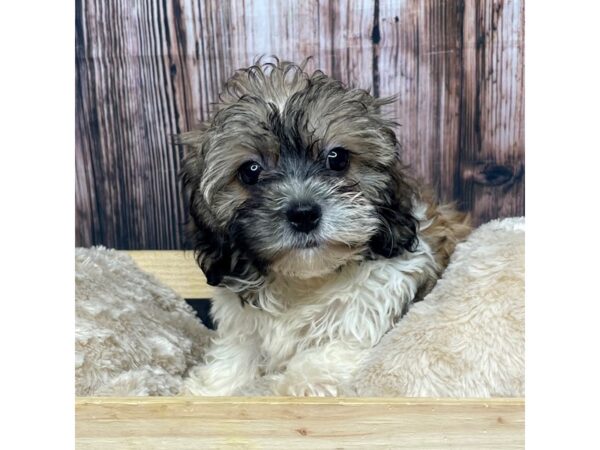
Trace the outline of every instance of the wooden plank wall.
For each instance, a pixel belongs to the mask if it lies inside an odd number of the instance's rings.
[[[441,199],[458,201],[462,209],[471,211],[477,224],[498,217],[524,214],[523,0],[300,0],[76,0],[76,244],[83,247],[98,244],[124,249],[182,249],[185,216],[177,175],[182,151],[171,144],[171,135],[194,128],[207,117],[224,80],[237,68],[250,65],[256,56],[274,54],[297,62],[312,55],[311,69],[318,68],[351,85],[369,89],[377,96],[398,95],[397,101],[386,110],[402,124],[397,132],[403,147],[403,158],[417,174],[434,185]]]

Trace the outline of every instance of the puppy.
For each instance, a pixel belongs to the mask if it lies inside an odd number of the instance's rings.
[[[318,71],[308,75],[304,65],[273,61],[239,70],[226,84],[212,119],[199,130],[182,135],[179,140],[189,148],[183,163],[183,182],[189,203],[196,258],[210,285],[217,287],[212,304],[212,315],[218,330],[204,363],[190,371],[186,389],[189,394],[209,396],[255,394],[307,396],[336,395],[363,357],[402,316],[412,302],[429,292],[445,267],[456,243],[469,233],[468,218],[449,206],[440,206],[404,173],[393,123],[380,115],[380,108],[393,100],[374,98],[365,90],[352,89]]]

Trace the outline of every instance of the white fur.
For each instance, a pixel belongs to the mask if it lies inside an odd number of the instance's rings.
[[[435,275],[436,264],[429,246],[422,238],[416,251],[391,259],[347,263],[340,269],[326,276],[307,279],[290,278],[279,275],[265,284],[259,294],[259,307],[243,306],[237,296],[227,289],[218,289],[213,299],[213,316],[218,325],[217,335],[206,355],[206,363],[192,369],[186,383],[187,394],[212,396],[255,393],[286,395],[336,395],[339,385],[350,380],[354,371],[367,354],[393,326],[425,280]]]

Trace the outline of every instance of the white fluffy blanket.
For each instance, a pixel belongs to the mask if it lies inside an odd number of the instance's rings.
[[[358,370],[352,383],[342,390],[342,395],[377,396],[423,396],[458,397],[524,396],[524,218],[494,220],[474,231],[467,241],[459,244],[444,275],[430,294],[421,302],[417,303],[374,349],[370,357]],[[153,277],[140,271],[127,255],[100,247],[76,250],[76,395],[178,395],[187,370],[199,362],[212,332],[201,324],[190,307],[168,287],[162,285]]]
[[[76,317],[75,340],[76,360],[75,364],[76,394],[80,396],[177,395],[182,387],[182,378],[189,367],[197,363],[202,357],[203,351],[209,340],[210,331],[199,322],[192,309],[171,289],[163,285],[152,276],[142,272],[126,254],[99,247],[90,249],[76,248]]]
[[[524,396],[524,337],[525,333],[524,296],[524,246],[525,224],[522,218],[494,220],[480,227],[472,233],[466,241],[458,245],[447,269],[430,294],[421,302],[415,304],[396,326],[383,338],[357,372],[351,386],[346,389],[345,395],[374,396],[438,397],[485,397]]]

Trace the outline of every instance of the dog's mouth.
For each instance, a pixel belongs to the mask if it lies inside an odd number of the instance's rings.
[[[295,243],[292,247],[292,249],[307,249],[316,248],[320,246],[321,245],[319,241],[315,238],[313,237],[309,237],[307,238],[301,242]]]

